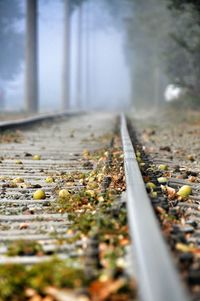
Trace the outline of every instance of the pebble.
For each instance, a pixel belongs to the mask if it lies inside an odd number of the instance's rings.
[[[185,172],[187,173],[186,174],[189,176],[193,176],[196,177],[198,174],[199,173],[189,170]]]
[[[175,165],[174,168],[174,172],[179,172],[180,170],[180,166],[179,165]]]
[[[180,230],[181,232],[188,233],[193,233],[194,232],[194,228],[191,226],[184,226],[186,227],[181,227]]]
[[[161,145],[160,150],[163,151],[171,152],[171,148],[168,146],[162,146]]]
[[[153,205],[160,204],[160,199],[156,198],[152,199],[151,200],[151,201]]]
[[[88,168],[92,169],[93,167],[93,163],[89,161],[87,161],[83,163],[83,166],[84,168]]]
[[[184,233],[179,233],[181,232],[177,233],[176,232],[173,236],[172,234],[172,240],[173,238],[174,242],[179,242],[185,244],[187,244],[187,241],[185,237]]]
[[[191,285],[200,285],[200,270],[190,270],[188,274],[188,280]]]
[[[161,202],[161,207],[167,211],[168,211],[169,207],[168,203]]]
[[[187,220],[186,223],[187,224],[191,225],[195,228],[199,227],[198,226],[198,223],[196,221],[192,220]]]
[[[180,253],[179,260],[181,263],[186,263],[191,264],[193,261],[193,254],[191,253],[182,253],[181,255]]]
[[[169,215],[172,215],[176,217],[179,217],[179,209],[175,208],[169,208]]]

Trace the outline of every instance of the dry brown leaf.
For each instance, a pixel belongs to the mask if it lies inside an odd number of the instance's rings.
[[[123,238],[119,240],[119,242],[121,246],[125,246],[130,244],[130,240],[127,238]]]
[[[165,214],[166,212],[162,207],[158,206],[154,209],[160,214]]]
[[[176,196],[176,190],[174,188],[167,186],[166,187],[166,192],[168,196],[169,199],[174,199]]]
[[[20,230],[27,229],[29,226],[29,224],[24,222],[25,223],[21,223],[19,227]]]
[[[172,173],[170,172],[165,172],[163,175],[163,177],[167,177],[170,178],[172,177]]]
[[[31,288],[26,288],[25,293],[26,297],[29,298],[30,298],[37,294],[35,290]]]
[[[192,252],[195,256],[199,258],[200,256],[200,249],[195,249],[193,250],[192,251]]]
[[[48,295],[46,296],[41,300],[44,301],[54,301],[55,299],[51,296]]]
[[[28,300],[30,301],[42,301],[42,297],[41,296],[37,294],[38,295],[35,295]]]
[[[196,177],[192,176],[191,175],[188,179],[188,181],[193,182],[197,181],[196,180]]]
[[[103,301],[107,299],[112,293],[116,293],[124,284],[125,283],[124,279],[117,279],[119,280],[114,280],[100,281],[98,280],[93,282],[90,287],[89,290],[89,291],[91,295],[91,300],[94,301]]]
[[[49,287],[45,289],[46,293],[58,301],[76,301],[80,300],[76,293],[72,290],[68,289],[58,289],[54,287]]]

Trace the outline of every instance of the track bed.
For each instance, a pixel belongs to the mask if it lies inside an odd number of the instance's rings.
[[[200,156],[199,137],[200,133],[199,126],[199,115],[195,112],[191,112],[187,114],[175,112],[170,114],[154,118],[138,121],[134,120],[132,123],[136,131],[134,136],[137,140],[138,148],[142,155],[142,165],[143,177],[146,182],[152,182],[156,185],[155,189],[148,189],[149,195],[156,212],[159,218],[164,235],[174,255],[175,261],[181,273],[183,280],[190,290],[192,300],[200,300],[200,235],[199,227],[200,207],[200,171],[199,160]],[[191,194],[183,196],[179,195],[181,187],[187,187],[191,187]],[[164,183],[159,183],[159,178],[164,178]]]
[[[0,285],[1,296],[0,300],[128,300],[135,300],[135,283],[126,273],[125,259],[126,249],[130,243],[126,218],[126,206],[121,195],[125,188],[121,142],[116,132],[117,118],[110,114],[94,114],[68,117],[62,117],[26,124],[2,131],[0,149],[1,158],[0,169]],[[35,194],[42,191],[44,196],[35,198]]]

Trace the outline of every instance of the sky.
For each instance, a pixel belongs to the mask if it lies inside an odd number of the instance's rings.
[[[110,24],[102,24],[102,20],[98,20],[99,16],[103,15],[105,19],[106,11],[99,12],[97,9],[91,9],[89,16],[89,23],[83,23],[82,50],[82,74],[81,78],[82,84],[81,109],[118,109],[129,105],[130,95],[130,87],[128,66],[126,65],[123,52],[123,35],[120,31]],[[39,12],[39,75],[40,105],[41,111],[59,110],[61,103],[61,82],[63,51],[63,6],[60,1],[52,0],[46,5],[44,1],[40,1]],[[71,18],[71,86],[70,101],[72,109],[76,109],[77,97],[77,59],[78,39],[77,35],[78,31],[78,13],[76,9]],[[19,110],[23,108],[24,101],[24,62],[21,71],[12,82],[6,82],[6,108],[9,110],[15,108]],[[19,25],[20,30],[25,31],[25,19]],[[88,67],[86,66],[87,58],[86,50],[89,49],[88,58]],[[86,48],[86,40],[89,39],[88,48]],[[24,10],[23,1],[22,6]]]

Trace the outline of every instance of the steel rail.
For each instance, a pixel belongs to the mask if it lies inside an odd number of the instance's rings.
[[[4,121],[0,122],[0,130],[10,129],[12,128],[24,126],[35,123],[40,122],[46,120],[62,117],[66,116],[70,117],[83,114],[84,112],[65,111],[63,112],[50,113],[31,115],[33,116],[27,117],[26,117],[15,120]]]
[[[187,301],[189,298],[185,289],[182,284],[177,271],[175,267],[167,245],[162,236],[159,225],[152,208],[150,199],[147,194],[143,180],[136,158],[134,150],[129,134],[126,119],[124,115],[121,115],[121,135],[124,153],[124,158],[125,172],[127,187],[127,197],[128,217],[130,234],[133,242],[132,245],[135,254],[137,266],[136,276],[138,281],[139,291],[142,300],[147,301]]]

